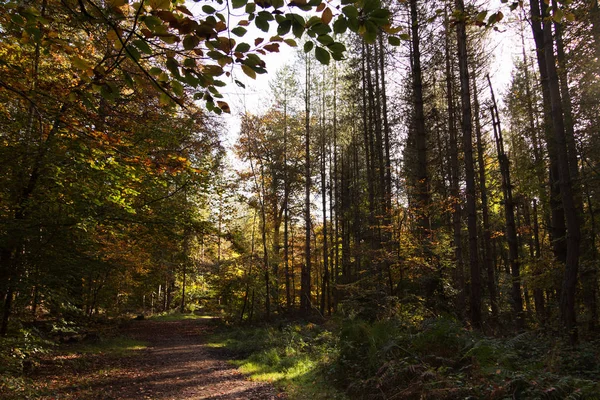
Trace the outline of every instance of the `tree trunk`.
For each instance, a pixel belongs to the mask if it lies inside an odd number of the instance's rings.
[[[543,29],[545,60],[548,74],[549,82],[552,123],[553,130],[557,148],[559,172],[559,184],[567,228],[567,250],[564,277],[560,297],[560,308],[562,322],[573,344],[578,340],[576,321],[576,307],[575,300],[579,261],[579,243],[581,238],[580,227],[571,178],[566,134],[563,117],[563,110],[559,84],[553,48],[553,41],[550,18],[544,18]],[[545,3],[538,1],[538,6],[541,6],[542,13],[540,15],[547,16],[549,8]],[[532,4],[532,14],[536,11]],[[537,0],[532,0],[533,4]]]
[[[413,101],[415,116],[415,141],[417,154],[416,177],[416,197],[417,199],[416,210],[417,219],[419,228],[417,236],[424,246],[427,247],[428,239],[431,233],[431,224],[429,216],[430,201],[429,188],[429,180],[427,168],[427,133],[425,124],[423,94],[420,45],[417,5],[417,0],[410,0],[411,27],[412,45],[412,79]]]
[[[487,274],[487,284],[490,300],[491,311],[493,320],[497,322],[498,314],[497,294],[496,285],[495,274],[492,257],[491,242],[491,235],[486,175],[486,168],[484,156],[484,146],[482,140],[481,126],[479,122],[480,114],[476,78],[473,82],[474,99],[477,147],[479,170],[479,180],[483,227],[483,256],[484,264]]]
[[[502,179],[502,190],[504,199],[504,203],[506,226],[506,234],[509,250],[509,261],[512,281],[511,285],[512,289],[511,294],[512,306],[516,317],[517,329],[520,331],[524,329],[523,308],[521,293],[520,266],[517,231],[516,227],[512,189],[508,156],[505,154],[502,133],[497,106],[491,82],[488,74],[487,78],[490,87],[492,102],[490,109],[497,148],[499,162]]]
[[[449,142],[450,190],[452,205],[452,218],[453,240],[455,263],[455,279],[458,292],[457,311],[462,314],[466,306],[464,267],[463,262],[461,232],[461,204],[459,182],[460,175],[458,157],[458,136],[456,124],[456,114],[454,104],[453,73],[450,56],[450,34],[449,29],[450,23],[447,11],[445,9],[445,23],[447,31],[445,37],[445,51],[446,95],[448,118]]]
[[[305,105],[305,261],[301,273],[301,290],[300,309],[305,315],[309,313],[311,301],[311,280],[310,276],[311,264],[311,221],[310,204],[311,178],[310,155],[310,92],[311,86],[310,81],[311,77],[310,70],[310,58],[306,56],[306,62]]]
[[[478,254],[477,225],[475,182],[472,136],[472,116],[471,107],[470,80],[468,68],[466,25],[466,14],[463,0],[456,0],[456,7],[460,15],[456,25],[458,52],[459,70],[461,89],[463,145],[465,167],[466,205],[469,240],[470,288],[470,306],[471,322],[475,327],[480,328],[482,320],[481,311],[481,281]]]

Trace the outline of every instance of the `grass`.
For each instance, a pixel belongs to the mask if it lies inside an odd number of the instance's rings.
[[[147,348],[147,342],[136,340],[126,337],[120,336],[118,337],[108,338],[92,343],[84,343],[76,344],[66,347],[65,350],[70,354],[76,353],[87,354],[105,354],[117,357],[121,357],[133,355],[136,352]]]
[[[207,315],[184,314],[177,312],[166,313],[156,314],[146,318],[153,321],[168,322],[184,320],[211,319],[214,319],[215,317]]]
[[[318,399],[333,399],[341,400],[346,399],[345,395],[334,388],[327,379],[326,367],[331,359],[335,350],[335,340],[330,331],[310,323],[294,323],[276,328],[268,326],[262,327],[251,327],[222,329],[211,338],[206,346],[214,348],[225,348],[238,357],[232,362],[243,373],[249,376],[252,380],[272,383],[287,393],[291,399],[301,400]]]

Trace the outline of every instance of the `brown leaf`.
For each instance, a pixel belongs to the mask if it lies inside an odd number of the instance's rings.
[[[328,24],[331,22],[333,15],[333,14],[330,8],[326,8],[323,12],[321,18],[321,19],[324,24]]]

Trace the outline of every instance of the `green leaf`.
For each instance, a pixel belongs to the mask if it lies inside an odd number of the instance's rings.
[[[338,42],[335,42],[327,46],[329,50],[333,53],[342,53],[346,51],[346,47],[343,44]]]
[[[304,45],[304,52],[306,53],[310,52],[313,48],[314,47],[314,43],[311,41],[307,41]]]
[[[295,37],[300,38],[303,34],[305,30],[304,24],[299,23],[296,21],[294,21],[292,25],[292,31]]]
[[[552,16],[552,19],[557,23],[561,23],[564,17],[564,13],[561,9],[557,8],[554,12]]]
[[[322,19],[316,16],[313,16],[309,18],[305,25],[306,25],[307,28],[309,28],[316,24],[322,23]]]
[[[125,82],[129,88],[133,89],[135,88],[135,84],[130,74],[125,71],[123,71],[123,77],[125,81]]]
[[[248,3],[245,8],[245,12],[248,14],[251,14],[255,12],[256,8],[256,4],[254,3]]]
[[[152,50],[148,43],[144,40],[138,39],[139,40],[134,40],[133,43],[136,47],[144,53],[150,55],[152,54]]]
[[[184,65],[187,69],[188,68],[192,69],[196,67],[196,61],[192,58],[186,58],[184,61]]]
[[[343,53],[336,52],[332,52],[331,55],[331,56],[334,60],[339,61],[343,60]]]
[[[372,19],[383,19],[388,20],[390,15],[390,14],[389,10],[385,9],[378,9],[369,14],[369,18]]]
[[[335,41],[328,35],[321,35],[317,37],[317,41],[323,45],[329,45],[333,43]]]
[[[191,50],[197,47],[200,42],[200,39],[195,35],[188,35],[184,37],[183,44],[185,50]]]
[[[154,76],[157,76],[159,75],[164,71],[160,68],[156,67],[152,67],[151,69],[150,67],[149,73]]]
[[[242,42],[236,46],[236,47],[234,51],[237,52],[245,53],[249,51],[251,47],[248,43]]]
[[[297,47],[297,42],[295,40],[291,39],[284,39],[284,42],[290,46],[291,47]]]
[[[233,8],[235,9],[240,8],[246,6],[247,2],[247,0],[232,0],[231,3]]]
[[[378,26],[384,26],[389,24],[389,11],[385,10],[377,10],[369,15],[369,20]],[[382,12],[379,11],[384,11]]]
[[[179,71],[179,65],[176,59],[174,58],[168,58],[166,62],[166,66],[173,76],[180,76]]]
[[[278,35],[283,35],[287,34],[290,30],[292,26],[292,21],[287,19],[285,19],[278,25],[277,32]]]
[[[263,17],[259,15],[258,15],[255,20],[256,27],[265,32],[268,32],[269,28],[269,24],[268,20]]]
[[[393,36],[389,36],[388,39],[388,43],[393,46],[399,46],[401,42],[400,38]]]
[[[231,30],[232,33],[239,37],[241,37],[245,35],[247,31],[248,30],[243,27],[239,26]]]
[[[114,88],[107,84],[103,84],[100,88],[100,92],[103,97],[108,100],[113,100],[116,98],[117,94],[115,89]]]
[[[339,34],[343,34],[347,29],[347,19],[343,16],[339,16],[333,25],[333,29],[334,33]]]
[[[202,11],[207,14],[214,14],[216,11],[216,9],[209,5],[205,5],[202,7]]]
[[[127,51],[127,55],[135,61],[138,61],[141,57],[141,55],[137,49],[137,48],[132,45],[129,45],[126,47]]]
[[[11,16],[11,20],[14,24],[19,25],[24,25],[25,21],[24,18],[17,14],[12,14]]]
[[[317,60],[321,63],[325,65],[328,65],[330,61],[330,53],[326,50],[324,48],[317,46],[315,50],[315,56]]]
[[[274,19],[274,17],[272,13],[265,11],[260,11],[257,16],[263,18],[268,21],[273,21]]]
[[[331,28],[329,26],[322,23],[317,23],[309,28],[310,30],[318,35],[323,35],[331,32]]]
[[[215,50],[216,51],[210,51],[206,53],[209,57],[215,60],[219,60],[220,59],[224,56],[223,53],[220,52]]]
[[[159,104],[162,106],[170,106],[172,105],[172,101],[170,97],[165,93],[161,93],[159,97]]]
[[[367,14],[371,13],[377,10],[381,9],[381,4],[380,0],[365,0],[363,8],[363,12]]]
[[[370,21],[366,21],[365,24],[365,28],[366,30],[363,35],[364,38],[367,43],[373,43],[376,41],[377,37],[378,30],[376,25],[372,22]]]
[[[171,84],[173,91],[176,95],[180,97],[183,96],[184,92],[184,88],[182,84],[177,81],[172,81]]]
[[[351,18],[358,18],[359,14],[359,13],[356,7],[352,5],[349,5],[342,8],[342,11],[346,17]]]

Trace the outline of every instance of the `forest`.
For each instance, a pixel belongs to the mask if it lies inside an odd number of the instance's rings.
[[[224,321],[226,341],[278,372],[291,370],[282,359],[301,357],[307,381],[322,375],[340,396],[369,399],[414,398],[595,398],[600,391],[598,275],[600,245],[596,194],[600,181],[600,7],[597,0],[340,0],[223,0],[187,2],[183,0],[0,0],[0,398],[24,398],[30,372],[63,339],[132,317],[213,315]],[[238,110],[227,96],[268,71],[271,85],[258,111]],[[509,87],[498,87],[494,73],[500,65],[512,65]],[[494,47],[511,36],[512,60],[495,58]],[[267,59],[277,53],[292,54],[284,66],[273,71]]]

